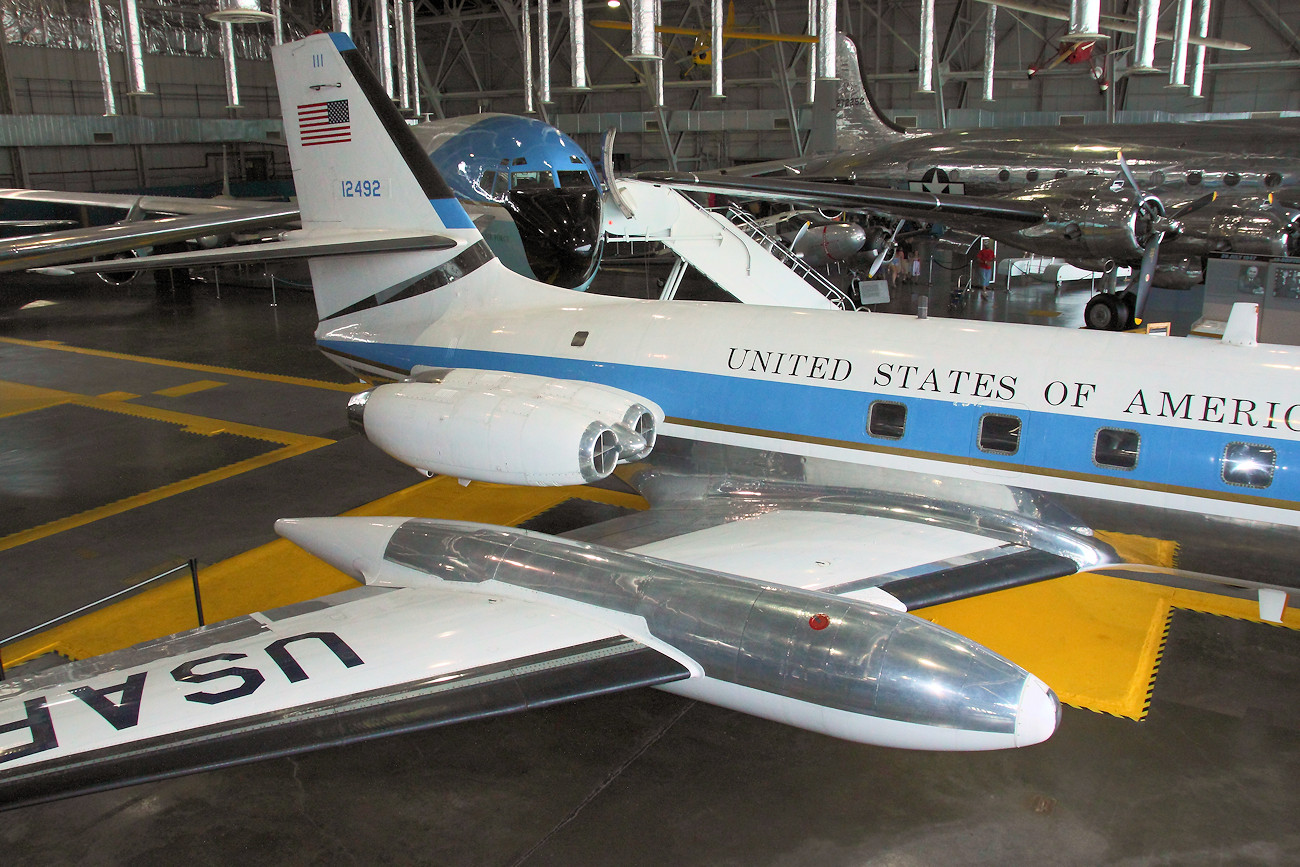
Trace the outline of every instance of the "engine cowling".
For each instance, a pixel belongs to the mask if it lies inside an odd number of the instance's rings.
[[[498,371],[424,369],[411,381],[380,386],[352,397],[348,407],[349,422],[387,454],[430,475],[435,473],[482,481],[535,486],[582,484],[606,478],[619,462],[643,459],[653,448],[664,413],[657,405],[622,390],[589,383]]]

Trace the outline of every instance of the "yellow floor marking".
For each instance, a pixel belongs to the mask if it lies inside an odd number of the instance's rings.
[[[1182,608],[1258,621],[1258,606],[1251,602],[1097,574],[1081,574],[924,609],[918,615],[972,638],[1040,676],[1067,704],[1140,720],[1144,715],[1163,646],[1170,608]],[[1300,630],[1300,613],[1292,609],[1284,617],[1284,625]]]
[[[100,400],[123,401],[128,401],[138,398],[140,395],[133,393],[122,391],[115,391],[97,395]]]
[[[275,541],[200,570],[200,585],[206,620],[212,622],[281,606],[356,587],[358,583],[284,539]],[[196,626],[192,586],[188,575],[4,648],[4,662],[8,666],[54,651],[73,659],[87,658]],[[463,488],[453,478],[437,477],[345,513],[360,516],[400,516],[451,518],[507,525],[520,523],[572,497],[639,509],[648,506],[639,496],[584,487],[533,489],[475,483]]]
[[[192,477],[0,538],[0,551],[5,550],[178,494],[304,453],[336,441],[328,439],[219,420],[129,403],[119,400],[64,393],[64,403],[179,425],[188,432],[205,435],[223,432],[281,444],[282,448],[202,473]]]
[[[363,383],[343,384],[305,378],[262,373],[244,370],[119,353],[108,351],[69,346],[57,341],[33,341],[0,336],[0,342],[15,345],[57,350],[79,354],[123,360],[228,376],[240,377],[351,393],[356,393],[371,387]]]
[[[0,381],[0,418],[33,411],[64,403],[74,396],[66,392],[5,381]]]
[[[1048,318],[1054,318],[1061,315],[1060,311],[1042,310],[1031,310],[1026,314],[1030,316]]]
[[[226,383],[212,380],[200,380],[195,382],[154,391],[155,395],[171,397],[179,397],[226,385]]]

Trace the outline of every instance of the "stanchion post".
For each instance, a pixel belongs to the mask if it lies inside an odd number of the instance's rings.
[[[198,576],[197,559],[189,558],[188,563],[191,575],[195,602],[198,624],[201,627],[205,625],[205,620],[201,600],[201,596]]]

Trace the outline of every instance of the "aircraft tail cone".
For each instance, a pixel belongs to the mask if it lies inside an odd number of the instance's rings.
[[[378,570],[388,543],[394,531],[408,519],[401,518],[338,517],[285,519],[276,520],[275,529],[278,534],[357,580],[365,581]]]

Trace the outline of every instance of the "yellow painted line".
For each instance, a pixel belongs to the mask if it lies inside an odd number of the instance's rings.
[[[102,394],[97,396],[100,400],[123,401],[133,400],[139,397],[140,395],[133,393],[122,391],[115,391]]]
[[[1139,720],[1145,715],[1165,639],[1171,610],[1176,607],[1259,622],[1258,606],[1253,602],[1097,574],[1081,574],[924,609],[918,615],[974,639],[1041,677],[1067,704]],[[1300,630],[1300,612],[1292,608],[1284,616],[1284,626]]]
[[[0,381],[0,418],[29,412],[65,403],[74,395],[57,390],[4,381]]]
[[[1053,318],[1061,316],[1061,311],[1046,310],[1031,310],[1026,314],[1030,316],[1046,318]]]
[[[158,390],[152,393],[156,395],[170,397],[179,397],[227,385],[226,383],[212,380],[198,380],[198,381],[186,384]]]
[[[370,387],[363,383],[335,383],[307,378],[262,373],[231,368],[161,359],[72,346],[56,341],[33,341],[0,336],[0,342],[21,346],[69,352],[78,354],[144,363],[233,377],[239,377],[351,393],[356,393]]]
[[[223,432],[281,444],[282,448],[202,473],[192,477],[0,538],[0,552],[188,491],[331,444],[333,440],[203,417],[129,403],[120,400],[63,393],[65,398],[61,402],[178,425],[188,432],[205,435]]]
[[[205,616],[211,622],[286,605],[357,587],[359,583],[285,540],[277,540],[200,570],[200,583]],[[4,664],[12,665],[54,651],[73,659],[88,658],[196,626],[192,586],[188,575],[4,648]],[[648,506],[639,496],[580,486],[536,489],[477,483],[462,487],[455,479],[435,477],[346,513],[357,516],[394,516],[449,518],[507,525],[518,524],[572,497],[640,509]]]

